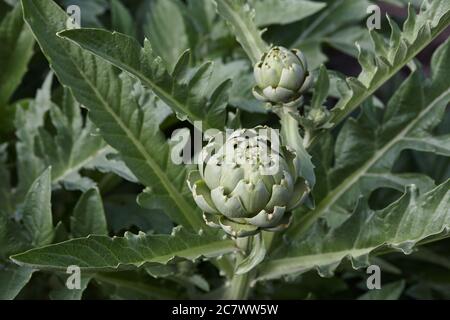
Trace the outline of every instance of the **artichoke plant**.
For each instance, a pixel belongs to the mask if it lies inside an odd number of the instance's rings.
[[[308,191],[308,187],[303,178],[297,178],[297,165],[295,161],[295,155],[286,148],[278,145],[278,134],[274,129],[263,127],[252,129],[242,129],[236,131],[223,141],[223,135],[219,134],[213,137],[199,155],[198,170],[191,172],[189,176],[188,183],[196,203],[204,212],[204,219],[209,226],[220,227],[228,234],[235,237],[243,237],[257,234],[260,230],[273,231],[282,230],[290,224],[291,216],[291,210],[298,206]]]
[[[303,92],[308,88],[310,81],[306,60],[302,52],[296,49],[290,50],[280,46],[275,46],[262,56],[261,60],[254,66],[254,76],[257,84],[253,90],[254,96],[259,100],[270,103],[274,105],[296,106],[300,100]]]

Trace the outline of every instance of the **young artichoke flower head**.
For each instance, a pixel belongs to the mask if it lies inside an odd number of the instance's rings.
[[[189,187],[198,206],[203,210],[205,222],[210,226],[222,228],[228,234],[235,237],[242,237],[254,235],[262,230],[277,231],[287,228],[291,220],[291,210],[300,205],[308,190],[304,180],[297,177],[294,161],[295,155],[278,143],[279,137],[276,130],[266,127],[258,127],[253,129],[243,129],[235,131],[229,137],[224,138],[222,133],[214,136],[200,154],[199,159],[198,170],[191,172],[188,181]]]
[[[311,79],[308,72],[307,62],[302,52],[296,49],[290,50],[280,46],[275,46],[268,52],[264,54],[259,62],[254,65],[254,76],[257,84],[253,90],[254,96],[259,100],[273,104],[288,106],[294,106],[300,101],[302,93],[307,90]]]

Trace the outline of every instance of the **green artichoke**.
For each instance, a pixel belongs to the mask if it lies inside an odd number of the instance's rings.
[[[264,54],[259,62],[254,66],[254,74],[257,85],[253,89],[254,96],[259,100],[273,104],[279,104],[287,106],[294,106],[300,101],[302,93],[307,90],[311,79],[308,73],[306,60],[302,52],[296,49],[290,50],[280,46],[275,46],[269,52]]]
[[[254,129],[245,129],[237,130],[224,141],[222,133],[213,137],[199,155],[198,170],[191,172],[188,179],[188,185],[198,206],[203,210],[205,222],[211,227],[220,227],[231,236],[238,237],[252,236],[262,230],[277,231],[288,227],[291,219],[291,210],[297,207],[308,193],[308,187],[304,180],[297,177],[295,155],[284,147],[280,147],[278,143],[279,138],[277,132],[273,129],[265,127],[259,127]]]

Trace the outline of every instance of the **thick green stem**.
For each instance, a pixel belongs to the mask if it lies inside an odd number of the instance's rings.
[[[232,278],[230,283],[224,295],[224,299],[229,300],[243,300],[247,299],[250,292],[250,284],[254,277],[254,272],[247,272],[247,273],[240,275],[235,274]],[[236,241],[237,246],[241,249],[241,252],[236,254],[236,259],[235,263],[236,267],[242,262],[251,250],[252,243],[253,241],[253,237],[247,237],[245,238],[237,238]]]
[[[249,272],[242,275],[235,275],[232,279],[229,288],[228,288],[224,297],[227,300],[245,300],[247,299],[251,289],[250,284],[253,279],[250,275],[254,272]]]
[[[233,270],[233,266],[232,262],[228,259],[230,257],[226,256],[212,260],[212,262],[220,271],[221,273],[221,275],[223,275],[228,279],[232,278],[233,276],[234,271]]]
[[[284,140],[284,144],[285,144],[295,150],[297,150],[299,141],[303,143],[303,139],[300,134],[299,129],[299,124],[297,120],[293,116],[288,113],[282,111],[277,113],[280,118],[281,128],[281,134]]]

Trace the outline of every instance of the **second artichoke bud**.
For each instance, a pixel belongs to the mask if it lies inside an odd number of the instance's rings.
[[[259,100],[273,104],[288,106],[295,106],[300,100],[303,92],[307,90],[309,81],[309,77],[306,59],[300,50],[295,49],[290,50],[280,46],[275,46],[269,52],[264,54],[259,62],[254,66],[254,74],[257,85],[253,89],[254,96]]]

